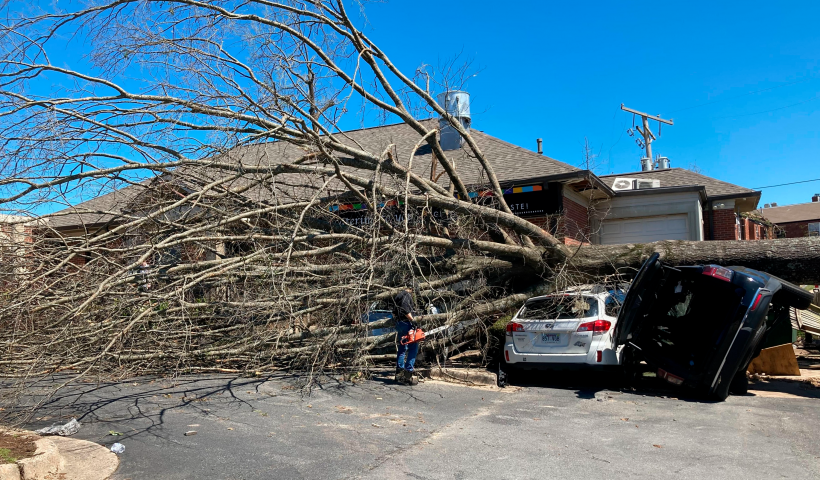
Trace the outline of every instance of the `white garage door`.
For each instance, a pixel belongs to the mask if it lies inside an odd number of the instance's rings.
[[[607,220],[602,223],[601,232],[601,244],[610,244],[644,243],[662,240],[689,240],[688,217],[685,213],[680,215],[657,216],[634,218],[618,220]]]

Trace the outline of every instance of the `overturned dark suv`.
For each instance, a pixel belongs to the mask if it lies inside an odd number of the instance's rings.
[[[747,386],[746,371],[751,360],[759,354],[767,334],[777,322],[789,322],[789,307],[807,309],[813,298],[812,294],[788,282],[762,272],[741,267],[724,267],[713,265],[675,267],[664,264],[655,253],[643,265],[629,289],[623,304],[614,333],[614,341],[625,348],[623,365],[628,374],[639,371],[642,360],[657,370],[658,376],[673,384],[688,387],[715,400],[725,400],[730,393],[745,393]]]

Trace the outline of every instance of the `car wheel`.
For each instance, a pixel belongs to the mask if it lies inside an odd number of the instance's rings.
[[[510,385],[514,375],[515,367],[503,361],[499,361],[499,365],[497,379],[497,386],[502,388]]]
[[[732,382],[732,380],[728,380],[721,378],[714,393],[711,395],[711,399],[718,401],[724,401],[728,398],[729,394],[729,390]]]
[[[735,376],[732,380],[729,389],[729,393],[736,395],[744,395],[748,393],[748,379],[745,370],[737,372]]]
[[[620,368],[620,379],[624,387],[634,387],[641,375],[640,363],[632,350],[628,348],[624,353],[624,354]]]

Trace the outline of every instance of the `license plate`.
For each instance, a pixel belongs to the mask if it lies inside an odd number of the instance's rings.
[[[541,343],[559,343],[560,341],[560,334],[548,333],[542,333],[541,336]]]

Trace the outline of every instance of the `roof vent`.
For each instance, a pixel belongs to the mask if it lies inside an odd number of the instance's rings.
[[[765,203],[763,208],[765,209],[766,208],[771,208],[771,204],[767,203]]]
[[[470,97],[468,93],[463,91],[447,91],[437,95],[437,100],[440,106],[448,113],[457,119],[465,130],[469,130],[471,125],[470,104]],[[454,129],[446,119],[442,118],[439,120],[440,138],[440,144],[443,150],[455,150],[460,148],[463,143],[463,139],[456,129]]]
[[[776,207],[778,206],[776,202],[772,202],[771,205],[771,207]]]
[[[812,196],[812,202],[820,202],[820,194],[817,194],[817,193]]]

